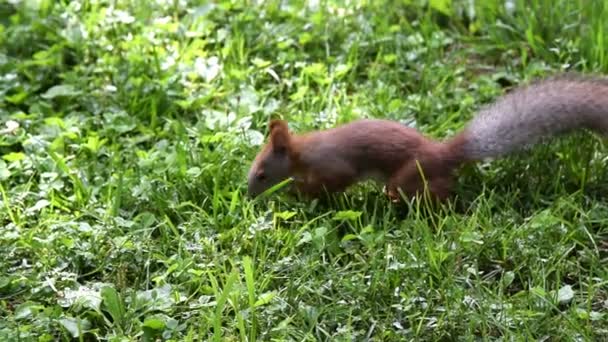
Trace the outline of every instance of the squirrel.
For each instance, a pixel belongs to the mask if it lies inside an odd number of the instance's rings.
[[[457,168],[463,164],[491,158],[498,158],[533,145],[544,139],[579,130],[591,130],[604,136],[608,135],[608,78],[569,73],[548,78],[515,88],[492,103],[481,108],[459,133],[442,141],[429,138],[415,129],[394,121],[381,119],[362,119],[329,129],[299,134],[290,133],[286,121],[274,119],[269,124],[269,140],[255,158],[248,173],[248,192],[251,197],[256,197],[264,191],[289,178],[295,181],[290,190],[315,198],[325,192],[332,193],[341,192],[357,182],[370,179],[385,183],[385,193],[392,202],[399,202],[401,193],[409,197],[428,191],[432,198],[441,202],[450,197]]]

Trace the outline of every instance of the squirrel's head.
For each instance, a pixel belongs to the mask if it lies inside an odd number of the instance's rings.
[[[251,197],[255,197],[262,193],[273,186],[285,180],[290,177],[291,164],[291,138],[286,121],[280,120],[272,120],[269,125],[269,141],[261,150],[254,160],[248,174],[248,192]]]

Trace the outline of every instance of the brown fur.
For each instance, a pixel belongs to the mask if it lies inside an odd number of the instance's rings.
[[[341,192],[357,182],[369,179],[385,182],[387,195],[396,202],[400,197],[399,188],[407,196],[419,195],[424,188],[423,178],[427,182],[429,191],[432,197],[442,200],[449,196],[452,183],[452,170],[461,163],[451,145],[430,140],[413,129],[393,121],[385,120],[359,120],[331,129],[300,134],[290,134],[285,121],[273,120],[270,124],[270,140],[255,159],[249,173],[249,194],[256,196],[273,185],[289,177],[295,177],[293,190],[311,197],[316,197],[326,192],[332,193]],[[269,160],[282,160],[288,167],[285,173],[261,180],[255,175],[268,174],[269,165],[275,166],[276,162],[268,163]]]
[[[538,142],[543,138],[565,133],[579,129],[588,129],[608,135],[608,80],[595,77],[575,76],[569,74],[561,77],[554,77],[516,89],[481,109],[462,132],[443,142],[431,140],[414,129],[389,120],[359,120],[331,129],[300,134],[290,134],[286,121],[274,120],[270,123],[270,139],[255,159],[248,174],[249,192],[253,197],[289,177],[296,179],[292,190],[314,197],[326,192],[341,192],[357,182],[371,178],[386,183],[386,194],[395,202],[400,198],[399,190],[409,197],[421,194],[427,189],[432,198],[442,201],[450,195],[455,171],[461,164],[491,157],[499,157]]]

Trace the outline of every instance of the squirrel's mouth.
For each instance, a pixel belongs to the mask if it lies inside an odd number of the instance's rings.
[[[291,176],[279,182],[271,184],[265,184],[261,186],[251,183],[248,188],[248,197],[255,198],[259,196],[267,194],[269,195],[275,193],[292,190],[294,183],[298,182],[298,177]]]

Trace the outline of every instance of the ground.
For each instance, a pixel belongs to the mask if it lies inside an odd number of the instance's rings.
[[[388,118],[408,124],[439,140],[457,133],[480,107],[516,86],[548,75],[569,71],[600,74],[608,70],[604,33],[608,31],[608,8],[604,1],[361,1],[215,1],[12,1],[0,3],[0,157],[0,339],[5,340],[170,340],[174,341],[295,340],[608,340],[608,181],[606,140],[584,131],[503,159],[465,166],[460,170],[454,198],[438,209],[416,201],[400,207],[389,203],[379,186],[365,183],[323,201],[308,201],[282,194],[251,200],[246,195],[246,170],[266,136],[270,117],[286,118],[294,131],[321,129],[364,117]]]

